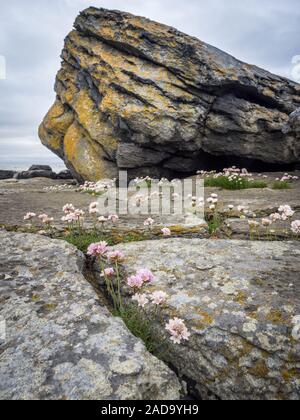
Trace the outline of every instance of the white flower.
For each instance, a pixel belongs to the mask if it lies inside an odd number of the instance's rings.
[[[136,301],[138,304],[138,306],[144,308],[149,302],[149,300],[146,294],[140,294],[136,293],[132,298],[132,300]]]
[[[36,214],[31,212],[27,213],[24,217],[25,222],[27,220],[31,220],[36,217]]]
[[[98,207],[98,203],[96,202],[94,202],[90,204],[89,209],[89,213],[94,215],[99,213]]]
[[[293,221],[291,224],[291,228],[293,233],[297,235],[299,235],[300,233],[300,220],[295,220],[297,221]]]
[[[71,213],[75,211],[75,206],[74,208],[73,204],[65,204],[67,205],[63,206],[63,209],[62,209],[65,214],[67,214]]]
[[[163,235],[163,236],[168,237],[172,235],[171,230],[168,228],[163,228],[161,231]]]
[[[154,291],[150,296],[151,301],[156,305],[160,305],[165,304],[169,296],[168,295],[168,294],[163,291]]]
[[[267,227],[273,224],[272,220],[271,220],[267,218],[263,218],[262,221],[262,225],[266,227]]]
[[[156,222],[151,218],[149,218],[145,220],[144,225],[145,226],[151,226]]]
[[[108,220],[114,223],[119,220],[119,216],[115,214],[110,215],[108,216]]]
[[[248,223],[251,229],[252,228],[256,228],[260,226],[260,223],[256,221],[252,220],[249,220]]]

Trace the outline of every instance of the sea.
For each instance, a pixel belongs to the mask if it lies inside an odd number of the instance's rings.
[[[7,159],[3,160],[0,155],[0,170],[5,170],[24,171],[28,170],[32,165],[49,165],[53,171],[57,173],[61,171],[66,169],[64,162],[58,158],[54,156],[53,158],[45,157],[31,158],[21,159],[23,158],[17,159]]]

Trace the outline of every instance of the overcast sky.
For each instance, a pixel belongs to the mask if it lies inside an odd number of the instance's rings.
[[[299,0],[184,0],[20,0],[1,1],[0,14],[0,54],[6,58],[6,80],[0,80],[0,165],[8,161],[25,159],[34,162],[57,162],[51,153],[41,146],[37,134],[37,129],[45,114],[53,102],[55,95],[53,89],[56,72],[60,66],[60,55],[63,45],[63,39],[71,29],[75,18],[79,11],[91,5],[128,11],[175,27],[206,42],[216,46],[240,59],[263,67],[275,73],[300,81],[300,9]],[[0,56],[0,79],[3,75],[3,60]]]

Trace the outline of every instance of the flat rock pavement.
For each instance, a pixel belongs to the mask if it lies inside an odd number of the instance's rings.
[[[145,291],[163,290],[170,296],[168,306],[161,309],[164,322],[171,317],[178,317],[184,319],[192,335],[190,340],[179,345],[171,345],[166,357],[181,373],[196,383],[196,387],[202,397],[242,400],[249,399],[299,399],[300,389],[300,242],[231,241],[227,240],[170,238],[164,240],[125,244],[114,247],[125,253],[125,277],[133,274],[140,269],[146,267],[154,272],[155,280]],[[168,335],[162,326],[161,315],[154,311],[157,327],[157,339],[163,341]],[[129,289],[124,284],[123,295],[129,297]]]
[[[143,343],[132,335],[119,318],[112,317],[108,310],[100,303],[94,290],[82,275],[84,256],[73,247],[62,241],[52,240],[41,236],[0,231],[1,254],[0,259],[0,319],[1,323],[0,348],[0,400],[43,400],[47,399],[80,400],[149,400],[179,399],[180,385],[175,374],[163,363],[148,353]]]

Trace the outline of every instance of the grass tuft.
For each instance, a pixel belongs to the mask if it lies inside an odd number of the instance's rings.
[[[228,177],[224,176],[219,176],[221,177],[213,178],[208,178],[204,180],[204,186],[207,187],[216,187],[229,190],[257,189],[264,188],[268,186],[266,182],[260,181],[249,181],[249,180],[245,178],[230,180]]]
[[[275,190],[287,190],[292,188],[292,187],[291,183],[290,183],[286,181],[278,181],[274,182],[274,183],[272,187]]]
[[[205,218],[208,225],[209,233],[211,235],[213,235],[221,226],[223,222],[222,216],[217,213],[213,214],[215,215],[211,215],[207,214]]]
[[[121,234],[113,234],[110,232],[90,232],[73,232],[62,238],[71,244],[75,246],[85,254],[90,244],[103,241],[107,242],[109,246],[113,246],[122,243],[127,243],[140,241],[149,239],[149,235],[145,233],[129,232],[123,235]]]
[[[127,304],[121,309],[115,312],[114,315],[120,317],[124,322],[127,327],[132,333],[136,337],[141,339],[144,342],[147,349],[150,353],[159,356],[162,346],[158,344],[155,334],[152,327],[153,321],[147,319],[143,316],[141,316],[140,310],[136,305],[132,304]]]
[[[88,248],[92,243],[96,243],[101,241],[105,241],[110,245],[114,245],[113,241],[108,237],[106,235],[101,233],[86,232],[84,233],[72,233],[65,237],[64,239],[69,243],[75,246],[81,251],[86,254]]]

